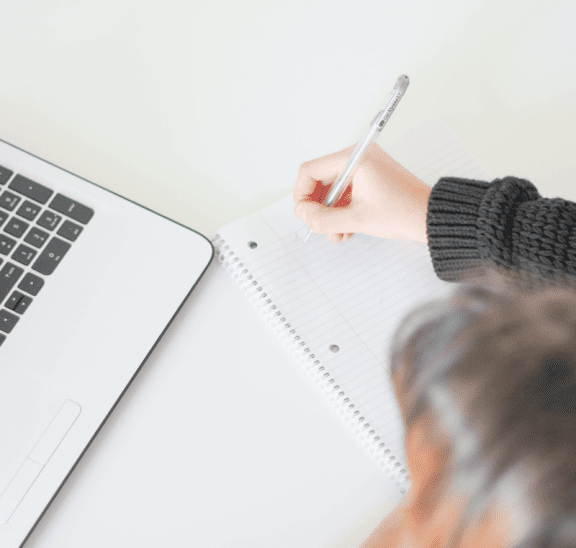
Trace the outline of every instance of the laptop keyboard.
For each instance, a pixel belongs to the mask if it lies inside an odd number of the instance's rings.
[[[16,326],[21,317],[30,306],[44,285],[46,276],[51,276],[94,213],[92,209],[59,193],[55,194],[52,189],[22,176],[0,165],[0,346]]]

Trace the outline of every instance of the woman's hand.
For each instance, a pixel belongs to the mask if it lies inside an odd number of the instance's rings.
[[[348,240],[355,232],[391,239],[407,239],[427,243],[426,214],[431,188],[399,164],[387,154],[374,142],[358,166],[348,187],[332,208],[323,205],[330,188],[344,168],[354,148],[350,147],[341,151],[301,164],[294,191],[295,215],[305,221],[315,233],[328,234],[332,242],[337,243]]]

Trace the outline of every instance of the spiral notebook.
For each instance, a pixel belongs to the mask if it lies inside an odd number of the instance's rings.
[[[406,240],[388,240],[357,234],[345,243],[332,244],[327,236],[313,234],[305,245],[304,239],[310,228],[293,214],[294,203],[290,195],[256,213],[223,227],[213,239],[219,260],[237,282],[272,334],[290,354],[361,443],[395,482],[403,494],[410,488],[404,446],[404,427],[389,372],[391,338],[401,319],[419,303],[446,295],[455,286],[439,279],[433,269],[427,245]],[[441,120],[432,120],[412,130],[386,152],[428,184],[434,185],[442,175],[486,180],[487,176],[479,163]]]

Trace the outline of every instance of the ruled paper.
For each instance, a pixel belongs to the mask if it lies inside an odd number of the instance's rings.
[[[357,234],[346,243],[332,244],[326,236],[313,234],[305,245],[303,239],[310,229],[293,214],[294,203],[290,195],[250,217],[230,224],[219,232],[288,322],[334,382],[354,404],[359,414],[391,451],[390,455],[405,468],[404,427],[389,374],[389,347],[393,333],[402,318],[419,303],[447,294],[454,286],[438,279],[433,270],[427,244],[403,240],[389,240]],[[386,149],[389,154],[428,184],[434,185],[442,175],[487,180],[486,174],[479,163],[448,128],[438,119],[411,130],[394,146]],[[247,242],[257,243],[253,250]]]

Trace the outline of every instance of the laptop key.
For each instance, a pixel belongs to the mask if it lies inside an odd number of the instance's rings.
[[[20,197],[8,191],[4,191],[0,197],[0,207],[1,207],[9,211],[13,211],[16,207],[20,201]]]
[[[2,234],[0,234],[0,254],[7,255],[9,254],[14,247],[16,243],[16,241],[9,237]]]
[[[18,303],[20,299],[23,294],[17,291],[14,291],[10,297],[6,302],[5,304],[6,308],[13,310]]]
[[[2,334],[0,334],[0,347],[5,340],[6,340],[6,336]]]
[[[51,275],[53,272],[60,262],[63,257],[72,245],[58,238],[53,237],[48,243],[38,258],[32,266],[33,269],[45,275]]]
[[[54,192],[54,191],[38,183],[17,174],[9,185],[10,188],[29,198],[42,204],[46,204]]]
[[[18,321],[19,321],[19,317],[3,309],[0,312],[0,330],[6,333],[10,333],[15,326]]]
[[[83,224],[87,224],[94,214],[94,210],[61,194],[57,194],[49,205],[50,208],[69,217],[74,220]]]
[[[5,310],[0,310],[0,330],[6,333],[10,333],[15,326],[19,319],[19,317]]]
[[[60,228],[57,233],[59,235],[71,241],[75,241],[78,237],[83,229],[83,227],[72,222],[67,220],[66,219]]]
[[[6,303],[5,307],[18,313],[19,314],[23,314],[31,303],[33,299],[30,297],[18,291],[14,291]]]
[[[46,210],[42,214],[40,218],[38,219],[37,224],[42,227],[48,230],[52,231],[59,223],[63,218],[59,215],[50,211]]]
[[[36,251],[29,247],[22,244],[21,243],[12,255],[12,259],[24,265],[29,265],[36,255]]]
[[[28,228],[29,224],[13,216],[9,221],[4,228],[4,231],[9,234],[16,237],[16,238],[20,238]]]
[[[13,171],[9,170],[6,168],[2,166],[0,166],[0,185],[4,185],[10,178],[13,174]]]
[[[24,271],[23,269],[9,262],[7,262],[0,270],[0,303],[2,303],[14,286]]]
[[[18,215],[28,220],[33,220],[37,216],[41,209],[42,208],[38,205],[26,200],[20,207],[17,212],[17,216]]]
[[[49,237],[48,233],[43,231],[36,227],[32,227],[24,239],[24,243],[25,242],[37,248],[42,247]]]
[[[19,314],[23,314],[27,309],[30,304],[31,304],[33,299],[29,296],[23,295],[22,297],[16,306],[17,307],[13,310]]]
[[[44,280],[38,276],[31,273],[27,273],[22,280],[18,286],[18,288],[34,296],[36,296],[44,284]]]
[[[4,211],[0,210],[0,226],[7,220],[8,216],[9,216],[7,212],[2,212]]]

